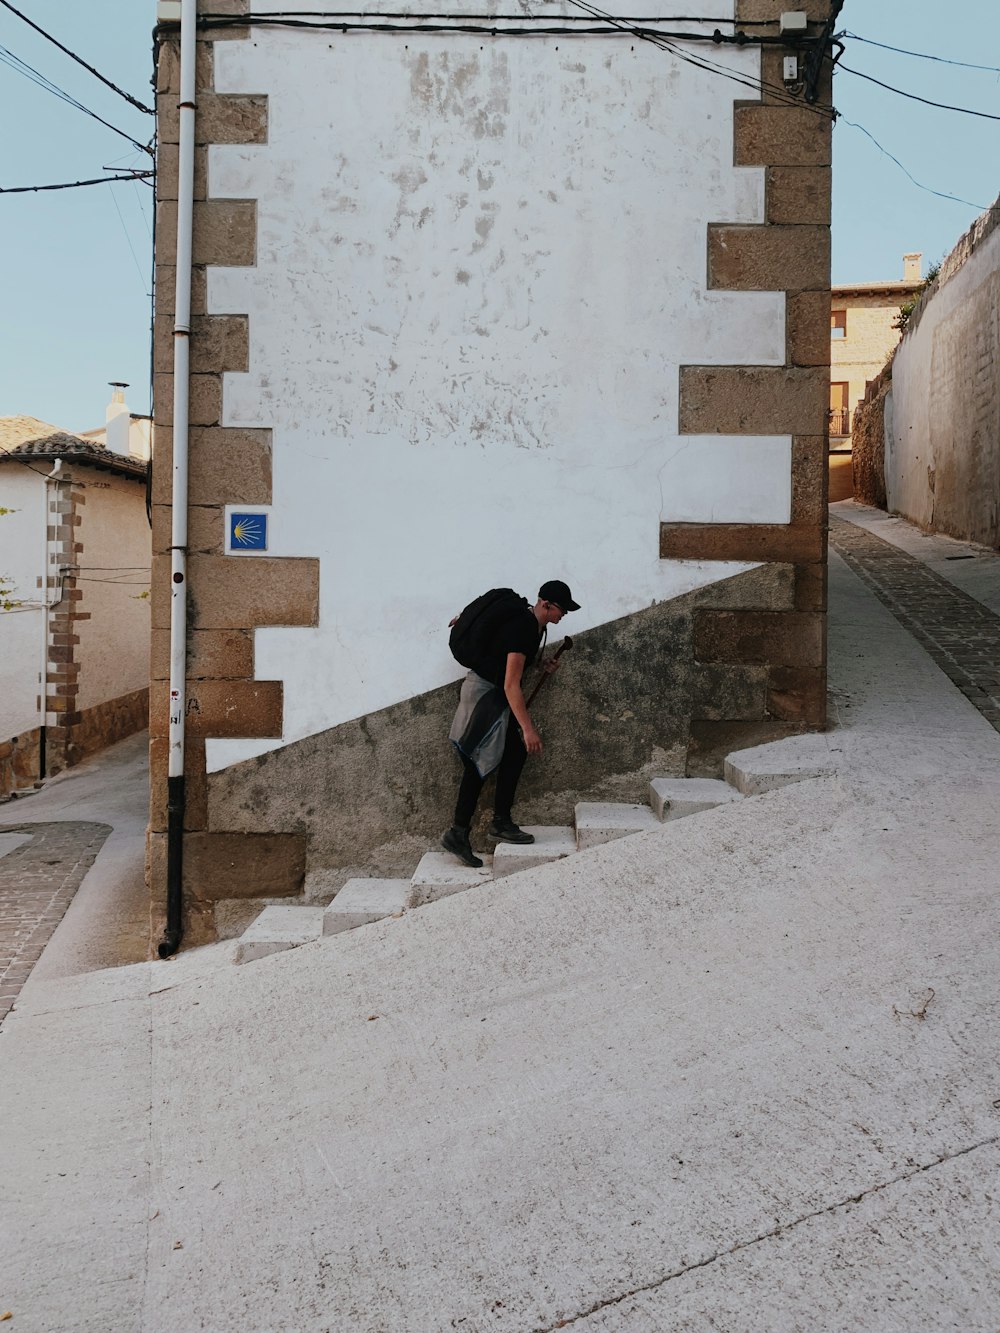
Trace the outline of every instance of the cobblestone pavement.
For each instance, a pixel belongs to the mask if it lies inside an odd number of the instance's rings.
[[[83,878],[112,829],[108,824],[85,822],[54,822],[3,826],[0,835],[28,835],[28,840],[0,857],[0,1023],[5,1019],[31,970],[65,912]]]
[[[990,724],[1000,732],[1000,617],[919,560],[852,523],[831,514],[830,545],[931,656],[936,663]]]

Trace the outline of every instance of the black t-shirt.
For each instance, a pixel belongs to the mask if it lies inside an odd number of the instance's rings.
[[[526,608],[499,627],[494,638],[494,643],[488,655],[481,664],[478,674],[502,687],[504,682],[508,653],[519,653],[525,656],[525,669],[531,666],[537,654],[543,632],[530,608]]]

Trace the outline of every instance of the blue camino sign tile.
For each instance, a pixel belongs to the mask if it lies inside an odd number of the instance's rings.
[[[268,515],[259,513],[251,513],[229,512],[229,544],[231,552],[244,551],[267,551],[267,535]]]

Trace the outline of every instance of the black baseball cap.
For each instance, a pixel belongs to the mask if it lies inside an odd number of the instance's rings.
[[[580,605],[573,599],[569,586],[561,580],[549,580],[542,584],[539,590],[538,596],[540,600],[552,602],[566,612],[578,610]]]

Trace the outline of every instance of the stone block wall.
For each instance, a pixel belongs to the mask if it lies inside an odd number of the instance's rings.
[[[854,495],[861,502],[884,510],[887,506],[885,475],[885,429],[886,405],[892,391],[892,366],[891,361],[872,382],[854,413],[852,428],[852,464]]]

